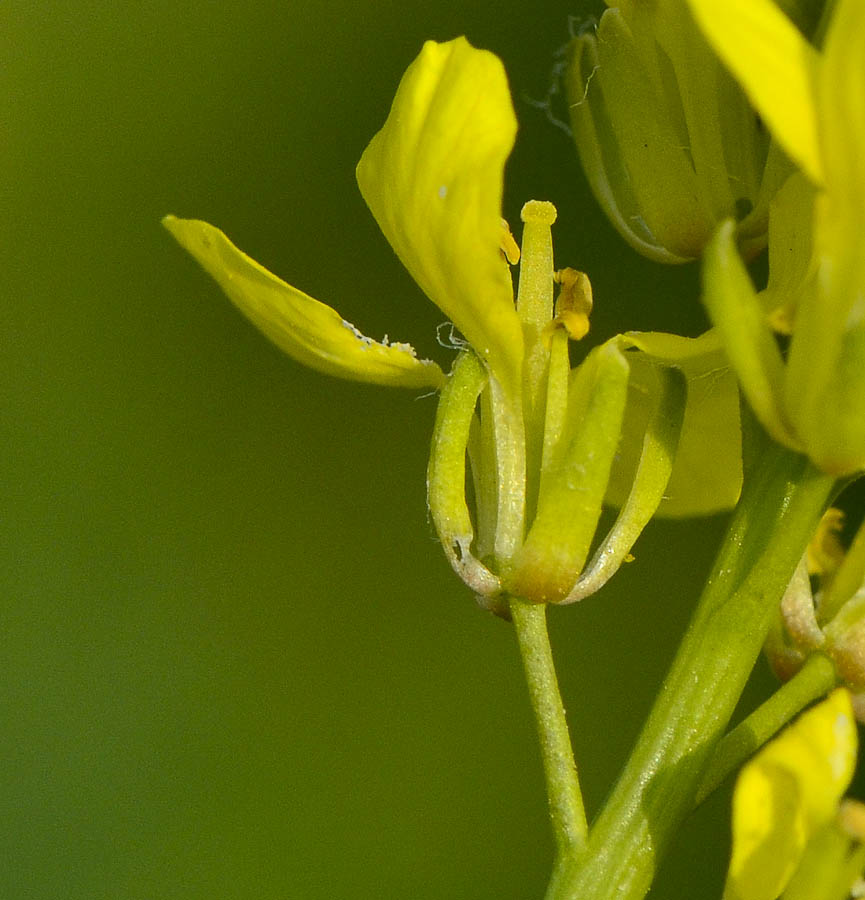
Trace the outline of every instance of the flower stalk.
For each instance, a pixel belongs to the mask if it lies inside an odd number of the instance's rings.
[[[824,654],[814,654],[794,676],[771,695],[767,700],[720,740],[716,747],[699,789],[695,803],[699,805],[731,774],[735,771],[757,750],[811,703],[828,693],[838,683],[834,663]]]
[[[640,737],[611,796],[591,830],[587,846],[554,873],[546,900],[641,900],[648,891],[660,861],[674,833],[692,808],[710,755],[723,733],[761,648],[778,603],[835,487],[834,479],[815,469],[805,457],[772,445],[748,482],[692,621]]]
[[[513,597],[510,602],[510,610],[520,650],[540,745],[546,784],[552,828],[557,850],[557,862],[565,859],[584,846],[588,831],[586,816],[564,708],[559,691],[546,624],[546,607],[542,604],[530,604]]]

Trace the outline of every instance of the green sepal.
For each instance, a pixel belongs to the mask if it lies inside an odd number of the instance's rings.
[[[574,136],[583,167],[596,196],[620,234],[638,251],[657,262],[680,262],[699,257],[717,222],[731,216],[738,220],[737,236],[744,254],[750,257],[765,247],[769,201],[784,170],[779,154],[770,152],[770,139],[737,83],[722,65],[679,0],[619,1],[604,13],[595,32],[578,35],[571,43],[565,79]]]
[[[474,353],[467,351],[458,357],[441,393],[432,440],[427,479],[428,504],[433,522],[445,553],[454,570],[469,587],[480,595],[491,596],[499,591],[499,580],[473,554],[474,529],[465,494],[466,478],[466,452],[478,397],[488,380],[486,370]]]
[[[607,102],[600,85],[592,83],[600,71],[597,42],[594,36],[587,34],[574,38],[569,48],[565,85],[572,129],[583,170],[595,196],[608,218],[622,237],[644,257],[663,263],[683,263],[689,257],[674,253],[661,243],[646,223],[625,166],[621,151],[611,125]]]
[[[753,124],[753,112],[749,109],[733,79],[717,65],[717,60],[693,20],[682,7],[680,0],[661,0],[652,4],[655,35],[661,50],[669,60],[681,110],[687,156],[694,171],[702,202],[709,216],[700,246],[709,238],[715,221],[733,213],[737,198],[747,199],[757,193],[768,141],[762,133],[758,136]]]
[[[675,458],[669,480],[656,513],[660,517],[681,517],[706,515],[731,508],[737,502],[742,484],[742,456],[738,385],[716,332],[710,331],[695,339],[666,333],[630,332],[618,337],[630,367],[628,399],[621,442],[611,475],[605,502],[620,508],[627,502],[642,452],[644,438],[653,410],[657,408],[659,388],[659,367],[681,371],[687,385],[687,400]]]
[[[681,262],[697,256],[711,231],[712,220],[701,199],[701,191],[692,164],[682,144],[681,131],[670,118],[670,111],[659,94],[657,78],[643,63],[634,34],[619,9],[608,9],[602,16],[595,37],[588,35],[575,39],[567,75],[567,91],[575,137],[583,165],[598,198],[610,218],[625,239],[643,254],[662,262]]]
[[[618,443],[627,398],[628,364],[614,340],[596,348],[572,375],[566,425],[553,459],[545,472],[536,514],[524,543],[514,559],[512,572],[505,581],[509,593],[532,602],[559,602],[568,594],[585,563],[600,515],[610,471]]]
[[[578,601],[600,589],[618,569],[628,556],[635,542],[657,510],[666,490],[673,467],[686,408],[687,384],[683,373],[677,369],[659,367],[656,371],[659,383],[656,408],[650,418],[643,441],[640,459],[628,499],[623,505],[613,526],[573,588],[562,602],[569,603]]]
[[[318,371],[343,378],[383,385],[416,388],[439,388],[445,379],[438,365],[432,361],[418,359],[413,348],[403,343],[380,343],[364,336],[333,309],[284,282],[237,248],[222,231],[200,220],[180,219],[170,215],[163,219],[164,226],[216,281],[231,300],[264,334],[293,359]]]
[[[703,270],[703,301],[725,347],[729,360],[739,379],[743,391],[759,420],[776,441],[794,449],[802,449],[784,416],[782,404],[785,370],[780,350],[766,318],[765,312],[737,250],[734,239],[734,222],[727,220],[719,226],[706,249]]]

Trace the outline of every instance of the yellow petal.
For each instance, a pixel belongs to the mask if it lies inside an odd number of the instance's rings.
[[[241,251],[218,229],[202,221],[165,216],[162,223],[217,282],[234,303],[259,329],[292,358],[316,370],[349,379],[385,385],[416,388],[439,387],[444,383],[443,373],[434,362],[418,359],[410,345],[379,343],[363,336],[334,310],[282,281]]]
[[[865,198],[865,173],[862,162],[865,151],[865,4],[860,0],[840,0],[836,6],[826,40],[820,78],[820,134],[825,163],[827,186],[840,203],[846,201],[852,212],[850,226],[861,228]]]
[[[754,105],[789,156],[816,184],[822,184],[824,176],[819,144],[815,97],[820,59],[818,53],[772,0],[688,0],[694,16],[712,46],[740,83]]]
[[[500,249],[502,241],[501,210],[504,166],[515,140],[516,122],[502,61],[489,52],[474,49],[463,37],[446,43],[427,42],[402,79],[386,123],[366,149],[356,169],[361,192],[389,243],[424,292],[454,323],[512,396],[519,390],[522,356],[522,333],[514,306],[511,275]]]
[[[769,743],[743,768],[736,785],[733,803],[733,851],[724,898],[728,900],[775,900],[794,872],[811,837],[834,816],[840,799],[850,782],[855,766],[857,739],[849,692],[839,688],[825,700],[804,714],[777,738]]]

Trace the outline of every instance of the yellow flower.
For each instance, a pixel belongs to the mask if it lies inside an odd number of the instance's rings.
[[[770,290],[762,299],[781,308],[768,309],[757,298],[732,244],[732,223],[722,224],[707,252],[706,302],[755,412],[774,438],[809,455],[824,470],[844,476],[865,468],[865,169],[865,7],[861,0],[837,0],[821,51],[810,44],[771,0],[688,0],[710,43],[736,76],[781,145],[808,179],[795,175],[778,196],[770,216]],[[767,311],[772,322],[793,334],[784,360],[766,319]]]
[[[843,687],[806,713],[766,746],[742,769],[736,784],[733,800],[733,849],[723,900],[775,900],[794,876],[804,881],[807,873],[797,873],[808,846],[836,817],[840,801],[854,774],[857,746],[857,735],[848,693]],[[836,895],[822,892],[794,895],[818,900]],[[846,885],[848,890],[855,877],[853,873]],[[819,860],[809,859],[808,865],[819,864]]]
[[[382,384],[442,388],[428,472],[428,503],[439,538],[454,569],[495,611],[507,612],[501,598],[507,594],[538,602],[574,601],[598,589],[626,557],[644,525],[663,502],[677,515],[701,513],[734,503],[741,478],[735,380],[718,371],[718,346],[661,335],[631,335],[609,341],[571,373],[567,340],[585,336],[592,302],[587,276],[572,270],[554,271],[551,227],[557,215],[553,204],[531,200],[523,207],[523,255],[516,304],[509,266],[521,255],[501,216],[504,166],[516,138],[516,121],[503,66],[497,58],[460,38],[443,44],[428,42],[404,75],[385,124],[366,149],[356,169],[360,190],[386,238],[423,291],[452,321],[469,343],[447,378],[435,363],[418,359],[409,345],[377,343],[364,336],[332,309],[277,278],[236,248],[221,231],[203,222],[166,217],[165,226],[208,271],[240,309],[291,357],[329,374]],[[623,512],[579,582],[608,490]],[[709,459],[697,432],[709,405],[721,427]],[[466,498],[466,457],[475,483],[475,515],[470,514]],[[712,477],[703,477],[710,461]]]
[[[455,324],[510,395],[518,394],[523,351],[521,327],[514,306],[511,276],[501,248],[505,237],[501,217],[504,165],[515,141],[516,121],[503,65],[494,54],[472,48],[463,37],[443,44],[428,42],[403,77],[386,123],[364,152],[356,172],[361,192],[392,247],[425,293]],[[436,363],[418,359],[409,344],[382,344],[365,337],[331,308],[282,281],[236,248],[221,231],[203,222],[166,216],[164,224],[220,285],[236,305],[278,346],[298,361],[329,374],[374,383],[412,387],[441,387],[445,378]]]
[[[793,160],[817,183],[823,184],[825,168],[818,135],[820,114],[818,103],[821,79],[827,76],[826,62],[773,0],[727,0],[723,4],[712,0],[687,0],[697,21],[716,51],[740,82],[773,133]],[[853,0],[849,7],[857,6],[857,0]]]

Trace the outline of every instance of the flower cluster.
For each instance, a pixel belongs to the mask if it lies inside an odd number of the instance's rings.
[[[503,64],[463,39],[425,45],[400,82],[390,113],[357,164],[357,184],[381,231],[417,284],[463,336],[449,374],[406,344],[371,340],[328,306],[275,277],[208,223],[168,216],[163,223],[249,319],[293,359],[327,374],[384,385],[440,391],[427,475],[428,507],[446,558],[485,607],[518,623],[528,604],[570,604],[598,591],[622,564],[653,515],[701,515],[735,505],[743,478],[739,389],[771,439],[797,452],[797,466],[826,485],[775,585],[779,594],[834,482],[865,470],[865,3],[859,0],[828,2],[818,24],[814,5],[753,0],[625,0],[606,10],[594,32],[574,38],[569,56],[568,89],[574,135],[593,190],[618,231],[640,252],[663,263],[702,258],[703,300],[714,327],[699,338],[627,331],[580,355],[571,345],[587,336],[594,297],[586,274],[554,265],[551,230],[558,214],[550,202],[531,200],[522,207],[521,247],[503,218],[504,168],[516,140],[517,123]],[[845,554],[837,540],[839,515],[831,510],[787,591],[765,649],[779,675],[790,678],[814,652],[828,655],[845,685],[766,747],[742,770],[733,804],[734,847],[724,900],[842,900],[865,865],[865,807],[841,800],[852,775],[856,749],[853,710],[865,721],[865,526]],[[744,262],[769,245],[769,284],[757,291]],[[604,504],[619,507],[618,517],[606,536],[595,535]],[[769,619],[754,630],[753,660]],[[517,293],[511,271],[519,263]]]
[[[827,5],[828,20],[822,50],[812,45],[772,0],[738,0],[721,4],[710,0],[688,0],[709,41],[740,82],[783,149],[801,170],[776,197],[770,216],[770,284],[758,296],[735,248],[733,223],[722,224],[706,252],[705,301],[750,403],[763,425],[776,440],[810,456],[819,467],[832,474],[849,475],[865,469],[865,179],[862,162],[865,157],[865,7],[860,0],[843,0]],[[775,337],[779,328],[790,333],[789,346],[783,351]]]
[[[747,99],[699,31],[681,0],[630,0],[614,3],[609,0],[596,28],[577,35],[570,44],[565,79],[572,128],[584,170],[597,200],[621,235],[640,253],[658,262],[678,263],[699,257],[718,223],[732,216],[739,245],[750,256],[765,247],[769,201],[791,167],[771,141]]]

